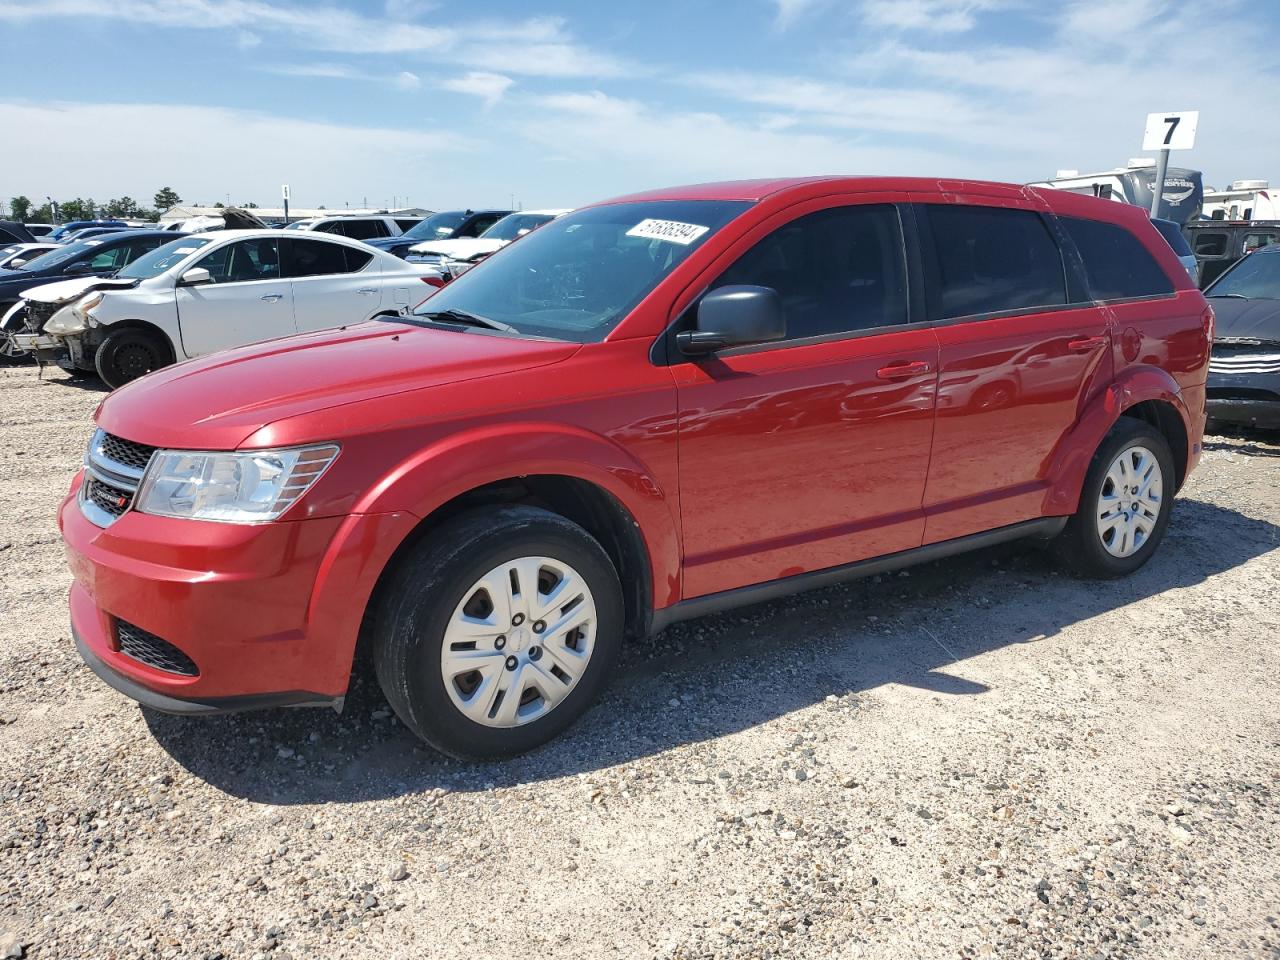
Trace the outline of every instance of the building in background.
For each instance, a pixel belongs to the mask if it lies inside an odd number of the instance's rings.
[[[1204,195],[1203,216],[1213,220],[1242,221],[1280,221],[1280,197],[1271,191],[1267,179],[1234,180],[1226,190],[1207,188]]]

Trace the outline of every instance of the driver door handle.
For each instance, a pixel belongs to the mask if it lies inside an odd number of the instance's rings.
[[[269,294],[261,296],[260,300],[273,303],[282,299],[283,295],[281,294]]]
[[[365,287],[367,288],[360,288],[357,292],[364,295],[371,295],[377,293],[377,289],[375,288]]]
[[[1102,336],[1087,336],[1068,341],[1068,348],[1073,351],[1083,352],[1092,350],[1105,344],[1106,338]]]
[[[926,361],[913,361],[886,366],[878,369],[876,373],[877,378],[884,380],[893,380],[926,374],[931,371],[931,364]]]

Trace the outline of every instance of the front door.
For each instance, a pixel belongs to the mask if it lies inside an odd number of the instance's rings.
[[[1106,312],[1088,299],[1069,294],[1066,263],[1049,221],[1027,203],[974,198],[972,203],[924,203],[916,208],[921,228],[928,304],[940,348],[937,414],[929,476],[924,499],[927,520],[925,543],[933,543],[1044,516],[1054,455],[1089,399],[1111,380],[1111,329]]]
[[[218,247],[190,266],[208,269],[212,282],[194,286],[177,286],[176,297],[183,350],[190,357],[295,333],[290,285],[281,276],[277,237],[238,240]]]
[[[937,344],[931,329],[912,324],[899,209],[889,202],[825,207],[782,223],[739,255],[710,285],[750,284],[776,288],[784,306],[788,330],[785,341],[733,349],[673,365],[679,405],[680,492],[686,598],[781,578],[920,546],[924,526],[921,502],[929,460],[935,395]]]

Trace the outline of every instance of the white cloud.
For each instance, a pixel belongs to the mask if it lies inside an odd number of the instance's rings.
[[[43,146],[38,163],[5,172],[15,191],[36,195],[111,197],[125,194],[148,198],[161,184],[172,184],[188,202],[218,200],[226,195],[264,202],[274,197],[280,183],[290,182],[296,205],[340,208],[345,200],[358,207],[365,196],[375,205],[390,201],[392,194],[413,194],[415,202],[427,205],[457,204],[457,193],[475,188],[475,182],[457,172],[466,166],[453,160],[474,155],[478,145],[458,135],[316,122],[239,110],[188,105],[53,103],[0,103],[0,129],[18,130]],[[125,142],[146,143],[146,149],[116,149]],[[86,144],[94,149],[92,163],[85,163]],[[423,182],[422,170],[433,170],[431,181]]]
[[[260,46],[262,42],[262,38],[257,34],[247,30],[242,30],[237,37],[237,46],[242,50],[249,50]]]
[[[776,20],[779,26],[785,29],[789,26],[798,18],[819,4],[823,0],[773,0],[776,11]]]
[[[338,53],[428,55],[434,60],[517,73],[569,77],[621,75],[630,69],[619,59],[589,50],[573,40],[560,17],[534,17],[512,21],[490,20],[460,21],[449,19],[445,25],[426,25],[393,18],[366,15],[326,4],[300,5],[254,0],[116,0],[108,5],[96,0],[42,0],[38,4],[14,0],[0,0],[0,21],[21,22],[55,18],[80,20],[109,19],[157,27],[181,29],[247,29],[285,34],[304,47]]]
[[[1008,2],[1002,3],[998,0],[864,0],[862,10],[868,24],[875,27],[945,33],[969,31],[976,25],[976,14],[1002,6],[1010,6]]]
[[[399,89],[407,91],[413,91],[421,88],[421,80],[419,76],[409,71],[401,71],[394,77],[394,83]]]
[[[501,99],[514,82],[511,78],[500,74],[484,72],[470,72],[463,76],[445,81],[442,85],[444,89],[477,97],[483,100],[487,106],[491,106]]]

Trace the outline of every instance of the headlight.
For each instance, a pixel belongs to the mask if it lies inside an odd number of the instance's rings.
[[[313,485],[338,455],[339,448],[335,443],[316,446],[286,449],[222,452],[159,451],[153,456],[136,499],[135,508],[141,512],[170,517],[231,522],[257,522],[277,519]]]
[[[102,292],[93,292],[84,297],[77,302],[72,311],[83,320],[88,321],[88,312],[102,302],[104,295]]]
[[[82,333],[86,328],[87,320],[86,311],[102,301],[102,293],[93,293],[80,300],[73,307],[60,309],[43,327],[44,332],[52,335],[65,336]]]

